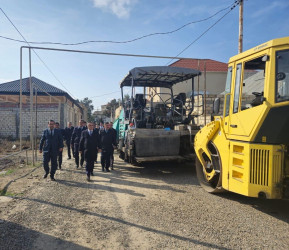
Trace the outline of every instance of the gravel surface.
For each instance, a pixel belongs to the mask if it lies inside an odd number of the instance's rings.
[[[13,182],[10,180],[7,192],[14,190],[17,183],[22,183],[21,189],[22,195],[17,195],[12,199],[0,199],[0,249],[165,249],[289,249],[289,201],[278,201],[253,199],[230,193],[219,195],[212,195],[207,193],[198,185],[193,164],[147,164],[140,166],[131,166],[116,158],[115,170],[110,173],[104,173],[100,171],[100,165],[96,164],[95,175],[90,183],[86,181],[84,169],[76,170],[72,160],[64,162],[63,169],[56,174],[56,182],[40,179],[44,172],[42,168],[38,168],[30,174]],[[0,181],[6,180],[1,177]]]

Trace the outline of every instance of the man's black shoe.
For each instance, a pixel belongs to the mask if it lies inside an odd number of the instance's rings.
[[[106,172],[110,172],[110,170],[108,169],[106,169]]]
[[[59,166],[59,170],[61,170],[61,166]]]
[[[77,170],[79,167],[79,165],[74,166],[76,167]]]
[[[88,174],[86,179],[88,180],[86,181],[90,181],[90,176]]]
[[[56,181],[54,177],[52,176],[50,177],[51,181]]]
[[[44,174],[43,176],[44,180],[46,177],[47,179],[48,173]]]

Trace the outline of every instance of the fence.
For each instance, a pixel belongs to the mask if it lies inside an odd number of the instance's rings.
[[[12,153],[11,153],[4,155],[6,156],[0,155],[0,173],[5,174],[5,169],[13,167],[23,167],[29,165],[33,163],[33,159],[32,155],[33,153],[31,149],[29,148],[30,149],[26,149]]]

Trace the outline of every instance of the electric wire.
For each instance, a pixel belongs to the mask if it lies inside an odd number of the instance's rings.
[[[96,98],[108,95],[116,93],[119,93],[121,91],[116,91],[108,93],[107,93],[100,95],[89,97],[88,96],[89,99],[94,98]]]
[[[214,17],[220,13],[228,9],[232,8],[232,6],[238,1],[235,1],[235,3],[228,6],[218,11],[212,15],[206,18],[194,21],[192,21],[183,25],[176,29],[170,31],[164,32],[157,32],[148,34],[129,40],[123,41],[103,40],[94,40],[79,42],[75,43],[71,43],[51,42],[37,42],[31,41],[27,42],[24,38],[25,41],[12,38],[3,36],[0,35],[0,38],[22,43],[39,44],[44,44],[69,46],[73,46],[85,44],[94,43],[108,43],[121,44],[130,43],[152,36],[161,35],[165,35],[174,33],[192,24],[203,22],[204,22]]]
[[[240,1],[241,0],[237,0],[237,2],[236,0],[232,6],[229,11],[228,11],[220,18],[215,22],[208,28],[196,38],[180,52],[175,56],[175,59],[177,59],[177,57],[178,57],[190,47],[202,37],[217,24],[226,16],[237,6],[239,5]],[[174,59],[172,59],[165,65],[169,65]]]
[[[35,54],[38,58],[43,64],[46,68],[53,76],[61,85],[71,96],[75,99],[75,98],[63,84],[56,76],[52,71],[42,59],[34,49],[32,49]],[[28,42],[19,30],[14,24],[8,16],[1,7],[0,9],[5,16],[12,25],[24,40],[23,43],[25,40],[25,44],[26,43],[31,47],[30,43]]]

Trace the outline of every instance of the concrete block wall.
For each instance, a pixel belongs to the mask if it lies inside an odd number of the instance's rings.
[[[51,106],[53,107],[38,108],[37,111],[37,136],[41,136],[43,130],[47,128],[48,122],[50,120],[52,120],[57,121],[58,117],[58,106],[55,107]],[[22,135],[24,138],[30,136],[31,127],[30,112],[29,110],[25,109],[22,112]],[[33,129],[36,133],[35,129],[36,119],[36,112],[35,112],[31,115],[33,115]]]
[[[19,110],[18,105],[14,105],[14,107],[0,106],[0,137],[6,138],[8,137],[15,138],[19,138],[19,133],[20,121]],[[48,104],[50,105],[39,105],[37,109],[37,136],[41,136],[44,129],[47,128],[48,121],[51,119],[56,121],[58,118],[58,105]],[[30,109],[25,105],[22,111],[22,137],[25,138],[30,136],[31,123],[30,116]],[[35,132],[36,116],[36,112],[34,109],[33,116],[33,127]]]
[[[14,138],[16,137],[17,123],[17,112],[12,108],[10,109],[8,108],[4,110],[2,108],[0,111],[0,137],[4,137],[5,138],[9,137]]]

